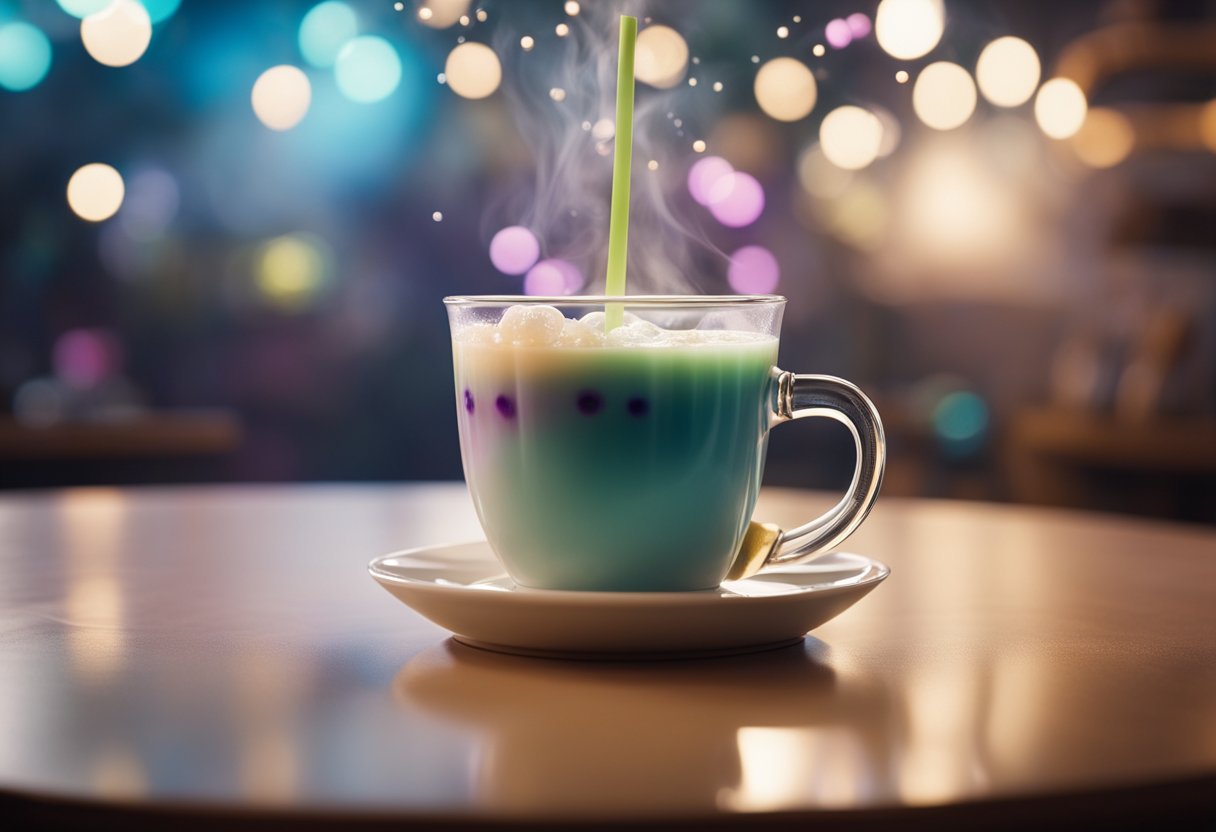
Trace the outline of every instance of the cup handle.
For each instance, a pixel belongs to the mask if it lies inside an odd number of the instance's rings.
[[[885,436],[879,413],[871,401],[858,387],[843,379],[822,375],[799,375],[775,369],[774,398],[770,426],[801,418],[826,416],[847,426],[856,442],[856,465],[851,484],[843,498],[831,509],[819,517],[801,526],[777,533],[776,527],[766,526],[775,533],[765,557],[747,571],[752,572],[764,567],[799,562],[822,550],[835,546],[847,538],[867,516],[879,492],[885,468],[886,455]]]

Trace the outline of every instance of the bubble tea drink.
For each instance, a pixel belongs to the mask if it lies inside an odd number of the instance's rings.
[[[723,330],[666,330],[636,317],[605,334],[602,311],[572,320],[550,305],[508,307],[498,323],[455,324],[453,338],[458,414],[465,472],[479,515],[493,546],[519,584],[536,587],[613,590],[685,590],[716,587],[728,567],[750,519],[762,471],[777,339],[767,333]]]

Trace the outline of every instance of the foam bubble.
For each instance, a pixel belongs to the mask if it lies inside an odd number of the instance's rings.
[[[533,306],[523,305],[508,307],[498,325],[499,332],[503,340],[518,346],[548,346],[554,344],[561,334],[566,319],[556,307],[541,305]]]
[[[602,346],[605,342],[602,326],[596,327],[589,324],[584,320],[566,319],[556,345],[562,347],[593,347]]]

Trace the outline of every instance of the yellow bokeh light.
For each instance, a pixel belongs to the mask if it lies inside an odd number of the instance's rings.
[[[564,4],[564,10],[567,15],[572,16],[576,16],[580,13],[581,9],[579,2],[576,0],[568,0]]]
[[[457,94],[467,99],[480,99],[491,95],[500,85],[502,78],[501,64],[495,52],[483,43],[467,42],[458,45],[449,53],[445,65],[445,74],[448,86]]]
[[[833,199],[843,194],[849,187],[853,180],[853,173],[829,162],[816,143],[807,148],[800,156],[798,162],[798,175],[801,186],[811,196],[827,200]]]
[[[72,211],[83,219],[94,222],[100,222],[113,216],[121,207],[125,194],[125,187],[122,177],[114,167],[100,163],[92,163],[79,168],[70,178],[67,187],[67,200]]]
[[[672,28],[661,25],[652,25],[642,30],[637,36],[634,67],[637,80],[658,88],[666,89],[676,86],[682,80],[689,58],[689,49],[683,37]]]
[[[1199,114],[1199,130],[1202,143],[1212,152],[1216,153],[1216,99],[1203,106]]]
[[[801,62],[789,57],[779,57],[764,64],[758,71],[754,86],[755,97],[761,109],[769,116],[780,121],[793,122],[806,117],[813,109],[817,99],[817,86],[811,70]]]
[[[832,110],[822,121],[819,133],[821,152],[833,164],[845,170],[860,170],[871,164],[877,157],[882,143],[883,129],[880,120],[872,113],[860,107],[845,105]]]
[[[1028,101],[1033,94],[1039,82],[1041,70],[1039,58],[1033,47],[1021,38],[1009,36],[995,39],[982,50],[977,63],[976,76],[979,88],[985,99],[995,105],[1003,107],[1016,107]]]
[[[426,0],[425,5],[419,9],[419,20],[429,27],[439,29],[447,28],[457,23],[468,11],[470,4],[470,0]],[[429,14],[423,15],[424,10]]]
[[[262,248],[258,257],[255,274],[256,287],[271,304],[287,310],[296,310],[307,306],[324,284],[327,267],[327,255],[320,240],[305,234],[289,234],[269,240]]]
[[[1084,93],[1074,81],[1066,78],[1055,78],[1045,82],[1038,92],[1034,107],[1036,121],[1044,133],[1054,139],[1065,139],[1075,134],[1081,127],[1085,120],[1087,105]]]
[[[975,111],[977,100],[976,88],[969,73],[959,65],[943,61],[933,63],[923,69],[915,82],[913,90],[913,107],[918,118],[929,127],[939,130],[951,130],[964,124]]]
[[[81,22],[80,34],[83,45],[90,56],[103,65],[115,67],[127,66],[138,60],[146,52],[152,36],[152,23],[145,7],[135,0],[115,0],[102,10],[87,16]]]
[[[900,59],[909,60],[921,57],[929,52],[940,42],[944,29],[944,9],[941,0],[882,0],[875,14],[874,27],[875,36],[881,48],[891,56]]]
[[[263,124],[272,130],[283,131],[293,128],[302,120],[308,111],[311,101],[311,85],[305,73],[298,68],[290,65],[280,65],[268,69],[259,76],[252,89],[251,102],[254,113]]]
[[[1128,118],[1118,111],[1105,108],[1095,108],[1088,111],[1080,130],[1072,136],[1072,145],[1079,158],[1087,165],[1097,168],[1107,168],[1115,166],[1127,158],[1135,144],[1134,129]]]

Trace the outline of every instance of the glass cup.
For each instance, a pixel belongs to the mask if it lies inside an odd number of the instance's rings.
[[[847,425],[855,441],[858,462],[845,498],[822,516],[781,534],[765,553],[764,566],[796,562],[841,542],[863,521],[878,494],[885,463],[885,442],[880,417],[870,400],[852,383],[828,376],[791,374],[775,367],[784,298],[770,295],[732,296],[525,297],[493,296],[445,298],[452,332],[457,413],[465,478],[488,541],[517,585],[543,589],[605,591],[689,591],[715,588],[731,572],[748,529],[762,476],[769,431],[775,426],[802,417],[827,417]],[[604,316],[624,322],[607,331]]]

